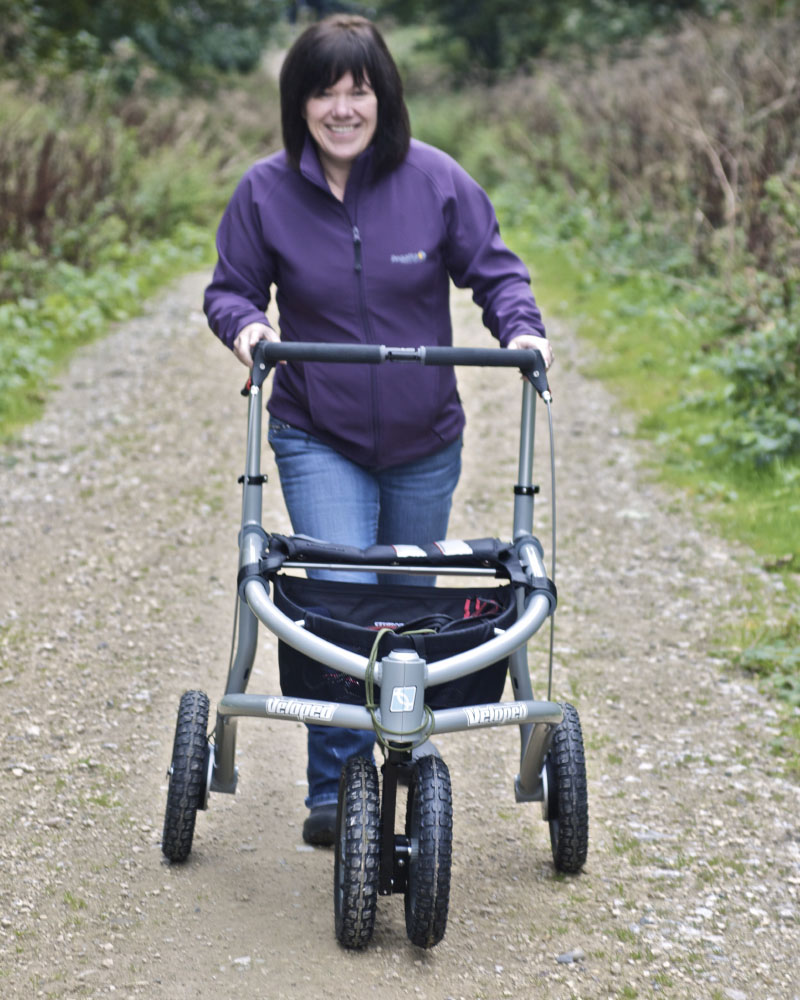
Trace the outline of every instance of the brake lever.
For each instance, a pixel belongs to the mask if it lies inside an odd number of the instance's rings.
[[[532,384],[539,395],[546,402],[552,402],[552,397],[547,379],[546,368],[542,354],[537,349],[532,349],[537,359],[534,364],[522,370],[523,376]]]

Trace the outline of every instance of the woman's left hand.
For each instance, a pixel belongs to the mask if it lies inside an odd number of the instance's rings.
[[[507,344],[507,349],[531,349],[539,351],[544,361],[546,369],[550,368],[554,361],[554,357],[551,345],[548,339],[541,336],[530,334],[522,334],[517,336]]]

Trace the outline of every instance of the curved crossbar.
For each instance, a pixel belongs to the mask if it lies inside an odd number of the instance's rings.
[[[265,582],[256,576],[246,582],[244,589],[245,600],[258,619],[281,640],[317,661],[360,680],[365,680],[368,661],[366,657],[347,650],[308,631],[301,625],[293,621],[276,607],[270,597]],[[542,593],[535,593],[521,616],[509,629],[483,644],[427,666],[427,685],[432,685],[468,675],[502,659],[527,642],[549,615],[551,607],[550,599]],[[380,662],[375,670],[375,682],[379,685],[381,679]]]
[[[280,696],[268,696],[251,694],[228,694],[219,702],[218,711],[222,717],[244,716],[294,720],[334,727],[341,727],[368,731],[374,728],[374,719],[365,707],[346,704]],[[431,712],[431,734],[456,732],[468,729],[525,724],[559,725],[563,718],[563,709],[558,703],[521,700],[438,710]]]

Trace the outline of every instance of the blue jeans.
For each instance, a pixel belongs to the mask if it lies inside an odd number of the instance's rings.
[[[268,440],[274,452],[284,498],[295,533],[364,548],[376,543],[424,544],[445,538],[453,495],[461,470],[461,439],[422,459],[387,469],[372,470],[352,462],[311,435],[274,418],[269,421]],[[337,801],[340,769],[351,756],[373,757],[374,733],[367,731],[308,725],[308,808]],[[311,577],[375,583],[375,574],[309,571]],[[433,585],[434,577],[386,575],[377,579],[381,582]]]

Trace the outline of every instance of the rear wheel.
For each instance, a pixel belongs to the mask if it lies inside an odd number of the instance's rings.
[[[353,758],[345,764],[340,777],[335,843],[334,876],[334,905],[336,938],[346,948],[359,949],[365,947],[371,939],[374,929],[378,892],[380,864],[380,801],[377,769],[373,763],[364,758]]]
[[[412,943],[423,948],[432,948],[441,941],[445,933],[448,914],[452,851],[452,796],[449,772],[443,760],[436,756],[427,756],[419,759],[415,764],[408,793],[406,823],[406,833],[410,846],[410,852],[405,900],[405,913],[407,934]]]
[[[587,786],[582,730],[577,710],[571,704],[563,704],[563,721],[554,730],[551,747],[546,758],[547,812],[554,865],[557,871],[570,874],[578,873],[586,861],[588,849],[588,809]]]
[[[197,810],[204,808],[207,791],[209,748],[207,736],[209,709],[209,700],[203,691],[185,691],[180,701],[171,763],[169,771],[169,782],[162,840],[162,852],[172,862],[184,862],[191,851]]]

